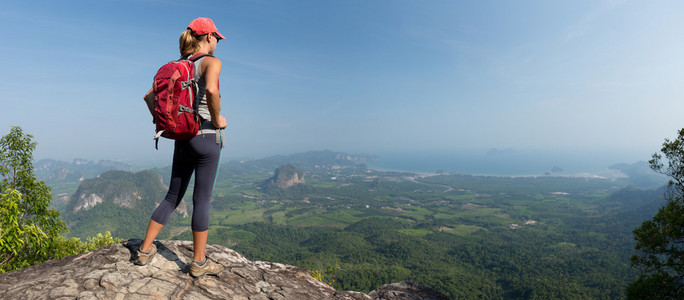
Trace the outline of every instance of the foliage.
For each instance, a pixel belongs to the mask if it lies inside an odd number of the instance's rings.
[[[338,281],[337,275],[336,273],[341,269],[339,260],[335,260],[330,266],[324,267],[320,263],[317,268],[311,271],[311,275],[316,279],[337,289],[341,288]]]
[[[20,223],[35,225],[49,237],[54,237],[67,231],[66,225],[59,218],[59,211],[49,208],[49,204],[52,198],[49,187],[42,181],[37,180],[34,171],[32,154],[38,144],[32,140],[33,136],[26,134],[18,127],[13,127],[8,135],[4,136],[0,139],[0,175],[3,179],[0,183],[0,190],[13,189],[18,191],[22,196],[18,206],[21,213]]]
[[[3,136],[0,140],[0,175],[3,179],[0,183],[0,190],[3,194],[3,206],[4,212],[3,216],[2,241],[17,246],[10,251],[4,248],[2,271],[11,270],[47,260],[55,257],[51,250],[55,246],[53,242],[63,233],[67,231],[66,225],[59,217],[59,211],[49,208],[49,204],[52,198],[49,187],[43,182],[35,179],[32,154],[37,144],[31,135],[26,134],[18,127],[13,127],[8,135]]]
[[[649,298],[668,299],[679,299],[684,298],[684,201],[682,197],[684,193],[684,129],[680,129],[677,139],[671,141],[666,139],[661,149],[666,161],[667,167],[661,154],[655,153],[649,162],[651,167],[655,171],[670,177],[667,193],[665,195],[667,201],[666,205],[659,209],[653,219],[645,222],[639,227],[634,230],[637,254],[632,256],[632,265],[640,269],[642,275],[627,287],[627,297],[637,299]]]
[[[94,237],[88,238],[85,244],[85,248],[83,252],[88,252],[112,244],[120,243],[124,240],[120,238],[113,238],[110,232],[106,231],[104,235],[99,233]]]
[[[51,259],[56,259],[67,256],[88,252],[103,246],[120,242],[122,239],[114,239],[108,231],[105,235],[99,234],[83,243],[77,238],[68,239],[60,235],[50,237],[34,224],[21,221],[21,213],[19,206],[21,199],[21,194],[16,190],[7,189],[4,193],[0,194],[0,213],[3,217],[0,221],[0,273],[6,272],[22,268]]]
[[[254,233],[254,238],[242,240],[232,248],[252,259],[275,261],[301,266],[309,269],[324,282],[332,282],[323,278],[331,262],[339,260],[341,268],[334,273],[341,289],[368,292],[386,283],[410,280],[423,283],[453,298],[464,299],[484,298],[529,299],[620,298],[628,281],[634,278],[628,265],[629,249],[633,247],[629,238],[630,231],[637,223],[621,223],[622,215],[586,219],[576,218],[569,214],[561,217],[563,225],[553,228],[541,225],[513,230],[504,227],[478,231],[465,236],[429,229],[428,233],[421,236],[402,234],[406,228],[433,228],[436,224],[423,219],[413,223],[386,217],[367,217],[342,229],[321,226],[309,227],[269,224],[260,222],[234,226],[233,230],[240,230]],[[209,237],[217,241],[227,240],[228,229]],[[612,234],[597,239],[596,233],[599,229]],[[606,228],[606,224],[613,224],[616,228]]]
[[[68,232],[65,222],[61,220],[59,211],[48,207],[52,198],[50,189],[43,181],[37,180],[34,171],[32,154],[37,144],[31,135],[26,134],[18,127],[13,127],[8,135],[4,136],[0,139],[0,192],[0,268],[0,273],[11,271],[51,259],[55,259],[88,251],[114,241],[110,234],[100,235],[83,243],[76,239],[66,239],[60,234]]]
[[[26,248],[29,247],[42,244],[47,237],[36,225],[21,221],[19,206],[21,199],[21,194],[15,190],[8,189],[2,194],[0,194],[0,224],[0,273],[24,267],[29,265],[29,261],[25,259],[26,253]]]

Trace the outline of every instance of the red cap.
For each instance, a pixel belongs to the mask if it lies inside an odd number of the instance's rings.
[[[201,17],[194,20],[189,24],[187,28],[192,30],[196,35],[202,35],[212,33],[216,33],[222,40],[226,38],[220,33],[218,31],[214,23],[211,19]]]

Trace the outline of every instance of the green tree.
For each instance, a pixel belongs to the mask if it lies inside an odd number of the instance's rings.
[[[58,210],[49,208],[49,204],[52,198],[49,187],[42,181],[37,180],[34,171],[32,154],[36,147],[37,143],[33,141],[33,136],[23,133],[20,127],[12,127],[9,134],[2,137],[0,143],[0,189],[3,193],[2,198],[4,211],[2,225],[2,242],[15,246],[11,251],[2,253],[3,259],[2,271],[24,267],[31,264],[54,258],[56,250],[54,241],[59,240],[61,233],[68,232],[65,223],[60,219]]]
[[[627,297],[633,299],[680,299],[684,298],[684,188],[684,128],[678,131],[678,138],[671,141],[666,139],[661,150],[662,154],[655,153],[649,162],[652,170],[670,177],[665,197],[667,202],[657,213],[652,220],[647,221],[634,230],[637,254],[632,256],[632,265],[640,269],[641,276],[627,287]]]
[[[49,236],[55,236],[67,231],[66,225],[59,218],[59,211],[49,208],[49,204],[52,198],[49,187],[43,181],[37,180],[33,165],[33,152],[38,144],[33,141],[33,135],[24,134],[20,127],[12,127],[11,132],[0,139],[0,175],[3,179],[0,183],[0,190],[12,189],[20,192],[22,196],[18,207],[22,213],[21,221],[27,223],[34,224]]]
[[[12,127],[9,134],[0,138],[0,273],[6,272],[49,260],[93,250],[102,246],[121,241],[112,238],[110,233],[100,234],[84,243],[75,238],[69,239],[64,238],[61,234],[69,232],[58,211],[49,207],[52,196],[49,188],[44,182],[37,179],[34,173],[33,160],[33,153],[37,144],[29,134],[24,134],[20,127]]]
[[[0,273],[28,266],[29,262],[25,259],[23,259],[25,246],[35,244],[39,244],[41,240],[47,237],[35,224],[29,224],[21,220],[21,213],[19,207],[21,200],[21,196],[19,192],[15,190],[7,189],[4,193],[0,194],[0,230]]]

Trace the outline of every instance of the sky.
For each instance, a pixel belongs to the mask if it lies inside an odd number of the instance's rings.
[[[7,134],[12,126],[19,126],[39,143],[34,155],[38,159],[106,159],[146,163],[171,161],[172,141],[165,140],[154,150],[154,126],[142,99],[160,65],[178,58],[178,36],[195,17],[210,17],[227,40],[220,41],[215,54],[224,63],[220,79],[223,115],[228,119],[227,146],[222,155],[229,158],[252,158],[322,149],[355,153],[398,153],[480,151],[484,153],[493,148],[605,155],[616,160],[646,160],[684,125],[684,22],[682,1],[344,1],[177,1],[173,0],[63,1],[0,1],[0,27],[5,28],[0,49],[0,103],[0,135]]]

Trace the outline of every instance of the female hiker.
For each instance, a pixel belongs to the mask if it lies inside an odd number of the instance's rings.
[[[205,18],[197,18],[190,23],[179,39],[181,57],[186,58],[202,54],[210,54],[195,61],[195,74],[199,79],[198,95],[199,103],[198,111],[202,121],[198,134],[189,140],[175,140],[171,179],[168,192],[164,199],[152,214],[143,243],[138,251],[135,263],[139,265],[146,265],[158,250],[153,242],[168,220],[170,215],[180,203],[186,190],[193,172],[195,172],[195,181],[193,195],[192,229],[194,248],[194,257],[190,265],[190,274],[195,277],[207,274],[216,275],[223,270],[223,266],[207,259],[205,252],[208,232],[210,200],[217,171],[222,146],[218,130],[227,127],[226,119],[220,115],[221,101],[219,90],[219,76],[222,65],[220,60],[212,56],[219,41],[225,37],[219,32],[211,19]],[[149,108],[154,95],[152,88],[145,96]]]

